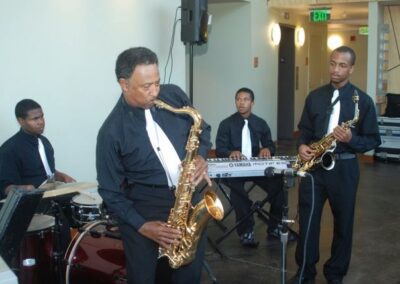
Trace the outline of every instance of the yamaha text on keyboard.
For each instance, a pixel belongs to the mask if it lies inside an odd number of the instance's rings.
[[[222,178],[245,177],[255,177],[264,176],[265,168],[271,167],[284,170],[291,167],[292,162],[294,162],[296,157],[294,156],[276,156],[269,159],[256,158],[252,158],[247,160],[234,160],[227,158],[217,158],[207,159],[208,163],[208,173],[211,178]]]

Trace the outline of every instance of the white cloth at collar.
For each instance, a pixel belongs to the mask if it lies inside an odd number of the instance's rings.
[[[252,157],[252,146],[251,142],[250,131],[248,125],[248,120],[246,119],[244,119],[245,124],[244,125],[242,129],[242,136],[241,153],[249,159]]]
[[[177,185],[179,179],[180,171],[180,166],[181,162],[177,153],[174,147],[169,139],[159,125],[154,121],[151,113],[149,109],[146,109],[145,112],[146,124],[146,128],[151,144],[165,171],[167,176],[168,184],[171,187]]]
[[[338,125],[340,112],[340,100],[338,100],[336,104],[333,107],[332,113],[331,113],[327,131],[327,134],[332,133],[334,128]],[[331,103],[333,103],[339,96],[339,90],[335,89],[332,96]]]
[[[47,177],[49,177],[53,176],[53,174],[48,163],[48,162],[44,146],[41,139],[38,136],[38,150],[44,167],[46,172]]]

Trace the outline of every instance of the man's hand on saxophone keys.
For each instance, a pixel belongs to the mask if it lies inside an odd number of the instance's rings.
[[[181,238],[183,234],[177,229],[171,228],[166,222],[156,221],[150,221],[145,223],[139,228],[138,232],[144,236],[152,240],[157,243],[162,247],[168,249],[172,245],[178,245]]]
[[[352,136],[352,133],[350,128],[345,128],[341,126],[338,126],[334,128],[333,133],[334,137],[337,141],[347,143],[351,140]]]
[[[195,186],[196,186],[204,179],[206,180],[208,185],[211,186],[212,186],[212,184],[211,180],[208,175],[208,165],[207,161],[202,157],[203,156],[197,155],[195,159],[195,171],[191,179],[191,183]]]
[[[301,144],[298,149],[298,152],[302,160],[307,161],[308,161],[313,158],[315,154],[315,150],[311,149],[308,145],[304,144]]]

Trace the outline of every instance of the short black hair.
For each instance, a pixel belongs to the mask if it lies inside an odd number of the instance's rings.
[[[116,63],[115,71],[117,79],[118,80],[122,78],[126,79],[130,78],[134,70],[137,65],[145,65],[158,64],[158,60],[157,56],[154,52],[147,48],[143,47],[135,47],[126,50],[121,53],[118,57]]]
[[[345,53],[349,53],[351,57],[351,65],[354,65],[356,61],[356,55],[353,49],[347,46],[341,46],[335,49],[334,49],[332,53],[334,52]]]
[[[237,97],[237,96],[240,92],[244,92],[249,94],[251,98],[252,103],[253,102],[255,98],[254,95],[253,91],[251,89],[244,87],[241,88],[237,91],[235,95],[235,100]]]
[[[25,119],[27,116],[29,111],[31,110],[40,108],[41,110],[41,106],[35,101],[31,99],[23,99],[16,104],[15,109],[15,115],[17,119],[20,118]]]

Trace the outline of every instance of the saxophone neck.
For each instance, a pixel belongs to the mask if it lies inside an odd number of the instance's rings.
[[[188,106],[185,106],[181,108],[176,108],[162,101],[162,100],[157,99],[153,102],[158,108],[165,109],[174,113],[186,114],[192,117],[193,121],[194,121],[193,126],[195,129],[199,129],[201,126],[202,122],[202,118],[200,114],[197,110],[192,107]]]

